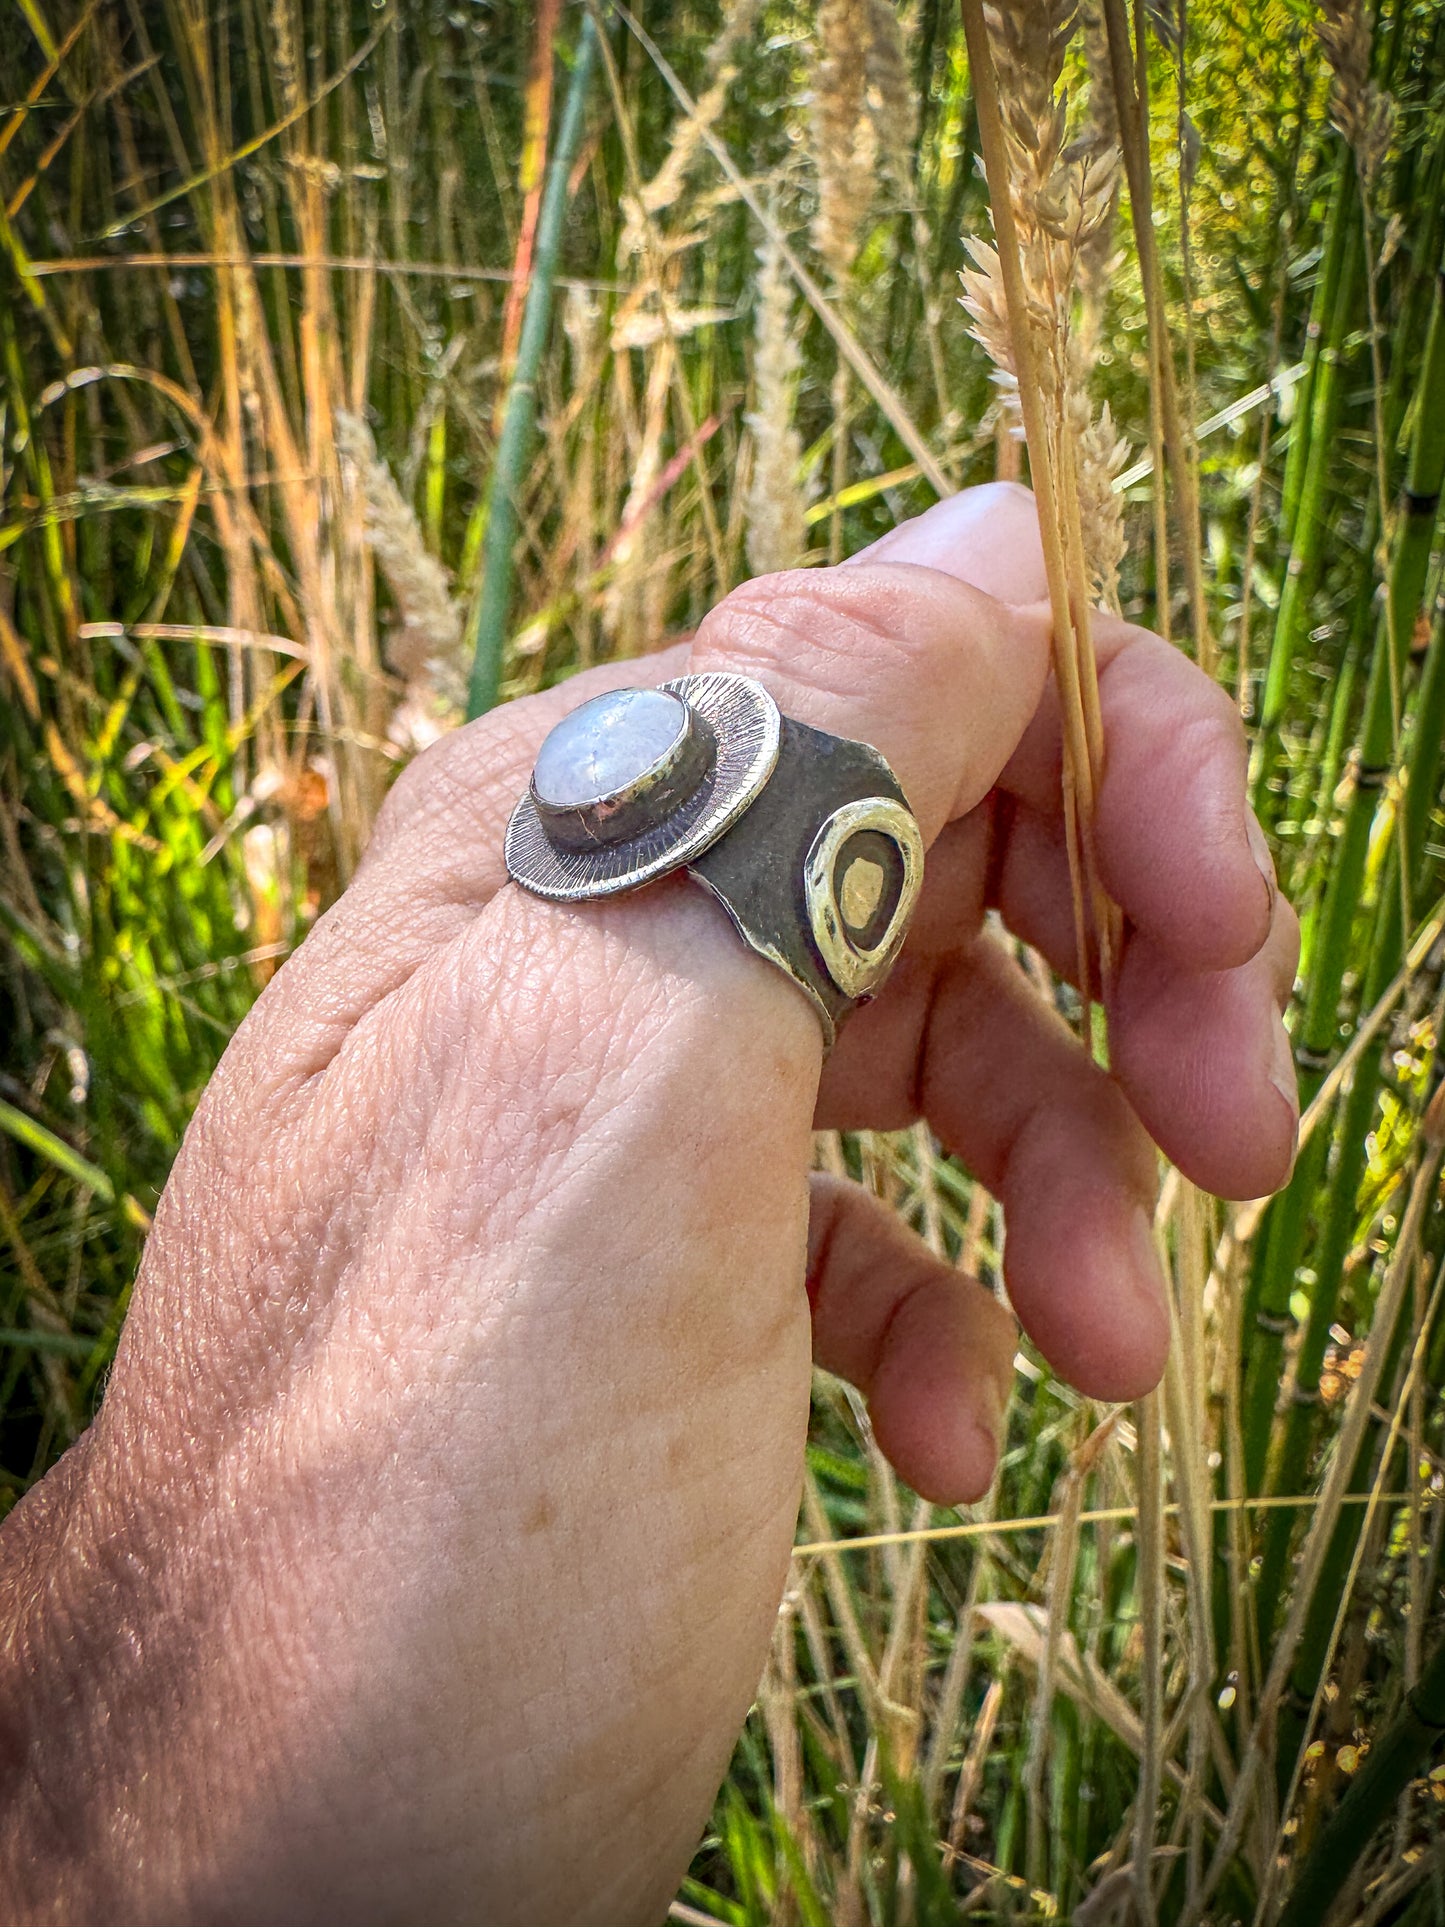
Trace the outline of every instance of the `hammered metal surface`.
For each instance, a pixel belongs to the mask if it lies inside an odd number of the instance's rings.
[[[839,738],[784,717],[776,773],[734,829],[689,865],[690,874],[718,899],[743,940],[793,980],[815,1006],[826,1047],[832,1046],[837,1028],[859,1000],[878,991],[904,935],[911,903],[889,903],[886,935],[857,972],[847,966],[859,955],[850,939],[838,942],[831,963],[820,947],[811,921],[807,882],[809,859],[830,825],[840,820],[846,825],[843,841],[880,816],[880,832],[904,864],[903,842],[918,838],[901,785],[880,753],[867,744]],[[832,966],[866,980],[845,990]],[[823,881],[831,899],[832,868]]]
[[[696,795],[660,824],[634,839],[596,850],[567,850],[556,847],[547,836],[530,792],[522,795],[506,831],[504,854],[509,875],[526,889],[552,900],[569,901],[606,896],[633,889],[686,864],[716,841],[744,812],[766,785],[777,761],[781,721],[774,699],[753,679],[723,672],[711,672],[667,682],[659,687],[686,700],[711,724],[718,746],[717,764]]]

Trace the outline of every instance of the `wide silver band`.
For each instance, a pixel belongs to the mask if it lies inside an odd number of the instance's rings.
[[[556,901],[579,901],[634,889],[683,866],[722,904],[739,935],[805,992],[820,1019],[827,1048],[850,1009],[877,994],[902,946],[922,882],[924,846],[903,792],[885,759],[868,745],[820,732],[782,715],[762,685],[744,676],[711,671],[646,690],[618,690],[584,705],[556,727],[540,752],[531,784],[515,808],[504,839],[507,871],[523,888]]]

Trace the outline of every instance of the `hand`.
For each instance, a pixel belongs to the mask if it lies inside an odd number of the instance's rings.
[[[1088,1394],[1122,1399],[1156,1382],[1169,1328],[1149,1231],[1158,1144],[1205,1188],[1258,1195],[1287,1175],[1297,1120],[1280,1008],[1293,974],[1297,934],[1245,805],[1243,739],[1231,704],[1173,648],[1116,621],[1097,625],[1109,761],[1097,821],[1100,866],[1129,930],[1109,1018],[1113,1076],[1096,1069],[982,925],[987,904],[1067,974],[1074,944],[1059,802],[1060,743],[1031,498],[996,486],[946,502],[846,567],[750,582],[713,611],[689,646],[593,672],[454,734],[402,776],[356,882],[259,1000],[203,1099],[162,1203],[104,1406],[94,1428],[6,1527],[13,1608],[0,1726],[14,1741],[3,1828],[16,1920],[644,1922],[661,1916],[697,1838],[762,1667],[794,1533],[813,1354],[867,1392],[880,1441],[906,1480],[939,1501],[977,1497],[991,1478],[1015,1335],[1004,1310],[848,1185],[808,1182],[812,1125],[895,1128],[921,1115],[1004,1203],[1009,1295],[1046,1358]],[[914,934],[886,993],[850,1023],[822,1078],[819,1025],[798,991],[736,941],[717,906],[677,877],[626,901],[553,907],[506,885],[499,852],[505,818],[550,724],[589,693],[690,668],[734,668],[764,680],[786,714],[877,745],[898,772],[932,849]]]

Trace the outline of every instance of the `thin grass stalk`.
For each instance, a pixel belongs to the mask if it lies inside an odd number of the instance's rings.
[[[673,396],[683,430],[684,445],[690,449],[698,485],[698,502],[712,566],[715,588],[724,592],[728,584],[717,514],[698,430],[698,419],[678,348],[654,217],[645,206],[645,186],[638,157],[634,128],[611,47],[601,27],[595,0],[588,0],[589,12],[596,26],[596,40],[608,79],[631,192],[638,212],[644,258],[657,296]]]
[[[1426,1481],[1429,1475],[1426,1459],[1426,1375],[1423,1370],[1411,1368],[1406,1467],[1406,1485],[1409,1495],[1406,1549],[1408,1617],[1405,1628],[1403,1682],[1408,1693],[1420,1680],[1423,1662],[1425,1623],[1428,1604],[1424,1583]],[[1423,1272],[1417,1269],[1412,1317],[1413,1328],[1423,1336],[1431,1325]],[[1401,1852],[1409,1842],[1403,1837],[1399,1843]]]
[[[1346,143],[1340,142],[1335,155],[1321,255],[1305,334],[1303,372],[1295,393],[1294,429],[1288,442],[1280,488],[1280,528],[1285,543],[1292,545],[1297,527],[1305,474],[1310,454],[1310,437],[1306,431],[1313,412],[1314,388],[1323,365],[1338,301],[1338,292],[1353,220],[1358,212],[1358,199],[1353,189],[1353,159]]]
[[[1411,1754],[1417,1760],[1445,1729],[1445,1682],[1437,1673],[1445,1647],[1444,1641],[1431,1660],[1429,1679],[1406,1691],[1402,1708],[1384,1737],[1388,1747],[1378,1769],[1366,1782],[1367,1792],[1330,1839],[1329,1824],[1316,1836],[1306,1857],[1306,1902],[1317,1895],[1323,1870],[1316,1871],[1315,1850],[1326,1840],[1325,1861],[1337,1876],[1336,1897],[1373,1832],[1409,1783]],[[1445,1285],[1445,1266],[1438,1266],[1428,1308],[1416,1332],[1405,1382],[1392,1408],[1389,1430],[1380,1459],[1380,1479],[1384,1479],[1408,1405],[1412,1386],[1421,1373],[1427,1342]],[[1358,1576],[1365,1533],[1376,1505],[1377,1485],[1364,1512],[1360,1537],[1337,1608],[1326,1655],[1334,1650]],[[1421,1131],[1432,1155],[1431,1190],[1437,1180],[1442,1137],[1440,1118],[1427,1116]],[[1325,1692],[1325,1671],[1322,1666],[1305,1732],[1311,1730]],[[1297,1881],[1292,1886],[1286,1917],[1296,1905]],[[1324,1918],[1325,1914],[1294,1913],[1294,1920]],[[1408,1269],[1412,1275],[1418,1270],[1413,1246]],[[1350,1805],[1348,1792],[1335,1818]],[[1297,1785],[1303,1761],[1294,1770]]]
[[[1185,1912],[1183,1927],[1195,1927],[1231,1864],[1252,1814],[1257,1780],[1268,1756],[1270,1728],[1286,1685],[1360,1451],[1373,1415],[1373,1403],[1407,1291],[1426,1216],[1433,1202],[1443,1148],[1439,1142],[1429,1142],[1411,1190],[1410,1201],[1382,1287],[1359,1374],[1351,1388],[1333,1457],[1298,1563],[1291,1606],[1273,1650],[1260,1697],[1260,1705],[1240,1763],[1238,1775],[1215,1851],[1196,1903]]]
[[[1204,1825],[1203,1796],[1210,1768],[1213,1720],[1210,1694],[1215,1668],[1212,1608],[1209,1587],[1212,1542],[1211,1497],[1205,1442],[1208,1435],[1208,1372],[1205,1352],[1204,1305],[1208,1274],[1206,1202],[1195,1188],[1179,1179],[1176,1191],[1177,1289],[1171,1293],[1171,1346],[1166,1368],[1164,1398],[1170,1445],[1169,1468],[1178,1499],[1186,1572],[1189,1630],[1189,1702],[1188,1779],[1180,1804],[1187,1823],[1186,1890],[1192,1900],[1202,1877]]]
[[[1388,1479],[1394,1443],[1399,1427],[1398,1417],[1391,1417],[1383,1444],[1367,1435],[1358,1446],[1349,1482],[1349,1495],[1367,1502],[1341,1511],[1322,1564],[1320,1579],[1307,1611],[1278,1723],[1277,1772],[1282,1801],[1289,1801],[1302,1773],[1305,1749],[1318,1717],[1330,1667],[1344,1621],[1345,1602],[1349,1599],[1367,1544],[1365,1535],[1375,1515],[1375,1496]],[[1401,1317],[1382,1338],[1387,1363],[1381,1376],[1388,1380],[1396,1373],[1411,1334],[1405,1320]]]
[[[1160,1398],[1157,1391],[1136,1402],[1138,1521],[1136,1529],[1137,1573],[1142,1649],[1140,1673],[1142,1747],[1133,1821],[1134,1912],[1142,1927],[1153,1927],[1157,1913],[1152,1873],[1162,1775],[1164,1655],[1163,1624],[1164,1577],[1163,1482]]]
[[[971,1563],[967,1589],[955,1620],[950,1651],[936,1702],[932,1731],[921,1778],[922,1788],[929,1812],[936,1814],[952,1747],[958,1731],[960,1714],[972,1669],[977,1607],[989,1585],[991,1566],[986,1550],[979,1548]]]
[[[846,1717],[828,1653],[826,1635],[814,1585],[814,1571],[804,1571],[800,1577],[798,1588],[798,1611],[808,1648],[814,1675],[819,1684],[830,1727],[840,1779],[846,1784],[856,1782],[858,1771]]]
[[[1345,1263],[1355,1223],[1357,1195],[1367,1162],[1369,1126],[1379,1098],[1380,1072],[1365,1061],[1364,1048],[1374,1033],[1381,1007],[1389,1007],[1433,946],[1438,929],[1438,910],[1413,937],[1410,954],[1392,985],[1381,991],[1381,983],[1391,968],[1391,948],[1381,930],[1398,900],[1386,890],[1361,994],[1361,1006],[1373,1015],[1358,1027],[1353,1075],[1335,1128],[1328,1199],[1312,1259],[1315,1280],[1310,1297],[1310,1311],[1298,1350],[1283,1437],[1266,1486],[1269,1492],[1288,1493],[1300,1490],[1321,1405],[1320,1373],[1338,1305]],[[1258,1589],[1262,1627],[1274,1618],[1269,1604],[1280,1597],[1294,1521],[1283,1511],[1272,1517],[1267,1531]],[[1416,732],[1416,748],[1438,755],[1422,725]]]
[[[798,287],[843,356],[940,499],[956,492],[910,416],[901,398],[874,363],[796,255],[760,197],[711,128],[700,123],[703,140],[726,179],[780,253]],[[685,114],[696,117],[697,106],[656,43],[622,0],[614,0],[615,11],[649,56]]]
[[[793,1598],[798,1577],[795,1569],[779,1615],[760,1692],[761,1707],[773,1763],[773,1804],[776,1819],[789,1831],[811,1873],[816,1863],[816,1843],[804,1798],[804,1765],[796,1699],[798,1687],[796,1660]],[[773,1917],[778,1927],[795,1927],[799,1917],[796,1893],[789,1888],[780,1893]]]
[[[820,1555],[824,1586],[839,1635],[871,1728],[876,1731],[884,1716],[876,1666],[869,1652],[854,1605],[849,1581],[837,1551],[831,1548]],[[804,1486],[804,1516],[816,1542],[829,1543],[831,1530],[814,1475],[808,1470]]]
[[[1378,508],[1372,495],[1367,511],[1353,595],[1345,622],[1345,641],[1322,743],[1317,755],[1312,752],[1302,780],[1292,786],[1293,808],[1285,807],[1277,837],[1302,849],[1303,854],[1295,867],[1295,891],[1304,930],[1313,944],[1318,905],[1327,884],[1335,808],[1334,801],[1358,719],[1360,672],[1367,659],[1374,625],[1377,580],[1375,557],[1378,535]],[[1301,957],[1307,974],[1312,955]]]
[[[849,367],[841,356],[834,373],[830,396],[830,413],[832,418],[833,434],[831,454],[829,535],[828,558],[831,566],[838,566],[843,558],[843,519],[842,500],[848,477],[849,424]]]
[[[1356,1213],[1356,1201],[1367,1159],[1367,1133],[1378,1099],[1378,1075],[1363,1067],[1356,1075],[1344,1103],[1335,1133],[1329,1198],[1313,1261],[1317,1281],[1311,1291],[1310,1312],[1300,1341],[1280,1445],[1265,1489],[1286,1495],[1301,1490],[1321,1407],[1320,1375],[1337,1309],[1344,1266]],[[1256,1593],[1262,1634],[1268,1635],[1277,1616],[1277,1605],[1282,1599],[1295,1520],[1284,1512],[1269,1520]]]
[[[1303,1101],[1308,1102],[1319,1088],[1337,1043],[1340,1003],[1374,820],[1395,762],[1398,737],[1394,693],[1404,675],[1403,651],[1420,612],[1445,476],[1445,288],[1438,286],[1418,389],[1414,430],[1366,697],[1352,787],[1325,900],[1296,1047]],[[1252,1489],[1258,1489],[1266,1461],[1284,1340],[1290,1326],[1290,1302],[1309,1203],[1321,1172],[1321,1153],[1302,1156],[1289,1188],[1273,1209],[1268,1261],[1259,1285],[1257,1340],[1252,1346],[1246,1393],[1246,1454]],[[1400,939],[1377,946],[1379,976],[1389,975],[1399,954]],[[1397,910],[1386,890],[1387,929]]]
[[[1151,451],[1155,460],[1156,569],[1161,587],[1156,599],[1159,616],[1168,632],[1167,530],[1163,527],[1163,480],[1158,458],[1162,445],[1175,497],[1196,659],[1212,673],[1213,647],[1207,622],[1196,472],[1181,422],[1172,344],[1152,212],[1152,181],[1148,137],[1145,41],[1141,25],[1137,50],[1133,48],[1124,0],[1102,0],[1120,127],[1121,147],[1129,188],[1131,213],[1145,302],[1150,360]]]
[[[965,1832],[968,1818],[982,1782],[984,1764],[991,1750],[995,1731],[1003,1706],[1006,1687],[1005,1677],[997,1677],[990,1682],[961,1767],[947,1833],[947,1849],[955,1854],[959,1851]]]
[[[1382,531],[1389,528],[1389,493],[1385,387],[1377,257],[1372,234],[1372,167],[1367,157],[1357,149],[1356,162],[1362,213],[1361,222],[1372,378],[1371,395],[1374,426],[1374,466],[1378,514]],[[1403,682],[1406,639],[1400,633],[1401,603],[1419,602],[1419,590],[1412,596],[1408,587],[1397,597],[1393,580],[1388,585],[1383,607],[1385,651],[1392,731],[1392,763],[1399,762],[1403,716]],[[1398,808],[1393,815],[1399,843],[1397,874],[1401,928],[1408,931],[1411,922],[1410,903],[1411,865],[1405,845],[1406,818]],[[1416,503],[1407,490],[1405,508],[1410,522],[1424,520],[1429,526],[1424,538],[1427,560],[1439,503],[1428,506]],[[1438,304],[1426,353],[1427,380],[1434,335],[1440,333]],[[1413,627],[1414,607],[1407,609]]]
[[[1022,1785],[1026,1823],[1025,1872],[1034,1890],[1046,1889],[1049,1879],[1046,1826],[1049,1807],[1043,1787],[1048,1760],[1060,1649],[1066,1639],[1079,1555],[1080,1515],[1088,1471],[1092,1464],[1091,1441],[1086,1440],[1075,1456],[1053,1508],[1057,1521],[1049,1555],[1049,1582],[1044,1618],[1044,1638],[1038,1661],[1033,1705],[1031,1709]]]
[[[1290,688],[1290,673],[1308,621],[1329,525],[1326,506],[1335,457],[1350,339],[1355,323],[1361,264],[1360,235],[1351,169],[1343,169],[1338,191],[1346,197],[1349,209],[1339,217],[1338,244],[1342,253],[1337,266],[1333,253],[1335,234],[1332,230],[1321,285],[1329,299],[1312,376],[1308,371],[1296,406],[1296,434],[1302,437],[1298,502],[1258,715],[1260,751],[1253,788],[1255,810],[1271,819],[1278,806],[1272,795],[1277,762],[1273,749]]]
[[[514,577],[514,546],[519,527],[518,500],[535,421],[537,379],[550,325],[553,292],[570,176],[581,137],[588,91],[597,52],[597,28],[590,12],[583,17],[556,144],[549,166],[537,231],[534,278],[529,289],[515,367],[488,486],[481,586],[474,629],[474,650],[467,709],[469,720],[488,711],[497,703]]]

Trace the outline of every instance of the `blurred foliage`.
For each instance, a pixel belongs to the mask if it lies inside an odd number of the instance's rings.
[[[880,167],[845,276],[816,250],[818,16],[809,4],[662,0],[602,16],[605,39],[554,256],[528,238],[580,28],[578,8],[311,0],[6,0],[0,78],[0,1490],[13,1502],[83,1427],[100,1393],[151,1212],[192,1106],[251,999],[347,879],[397,765],[456,718],[524,294],[551,295],[535,437],[505,484],[519,520],[501,666],[504,698],[662,642],[746,575],[760,230],[721,149],[879,377],[840,376],[837,342],[803,294],[794,301],[796,475],[813,562],[859,546],[932,500],[912,439],[953,486],[1018,469],[985,359],[953,302],[963,234],[989,231],[969,73],[953,10],[916,0],[901,43],[912,135],[903,171]],[[1159,1226],[1175,1267],[1181,1335],[1165,1400],[1164,1517],[1151,1517],[1142,1433],[1159,1413],[1095,1411],[1028,1355],[997,1490],[964,1526],[897,1489],[850,1394],[820,1381],[798,1558],[766,1681],[676,1917],[737,1922],[1271,1920],[1301,1865],[1350,1921],[1445,1921],[1426,1686],[1442,1608],[1438,1137],[1421,1128],[1435,1071],[1441,986],[1439,459],[1445,452],[1445,372],[1431,355],[1445,212],[1445,9],[1392,0],[1373,15],[1372,76],[1394,106],[1385,155],[1371,172],[1341,139],[1312,7],[1269,0],[1140,6],[1155,212],[1177,372],[1197,441],[1210,629],[1254,736],[1254,792],[1306,931],[1294,1030],[1314,1127],[1289,1193],[1266,1212],[1222,1207],[1167,1181]],[[819,1146],[991,1283],[1003,1236],[993,1202],[921,1132]],[[1091,324],[1093,389],[1137,448],[1149,445],[1149,336],[1125,198]],[[1124,612],[1184,635],[1177,516],[1160,551],[1146,474],[1128,480]],[[1336,1796],[1387,1727],[1397,1768],[1362,1835]],[[1091,112],[1090,9],[1066,67],[1073,123]],[[715,116],[698,139],[642,35]],[[1163,1649],[1140,1629],[1152,1571]]]

